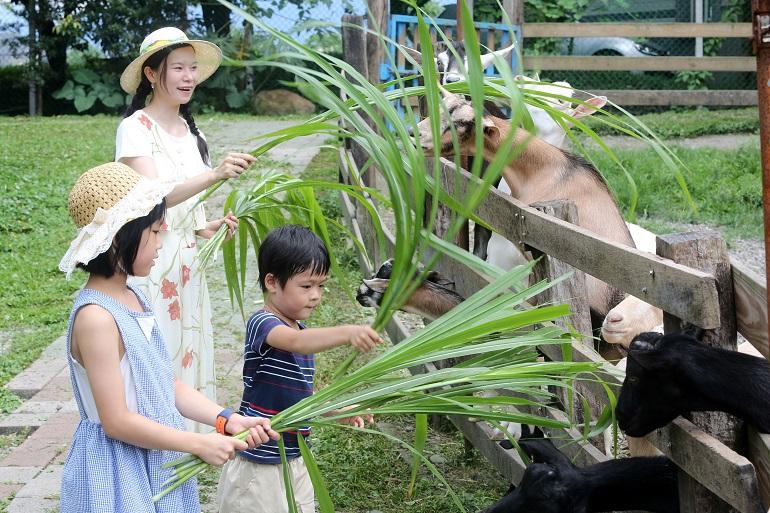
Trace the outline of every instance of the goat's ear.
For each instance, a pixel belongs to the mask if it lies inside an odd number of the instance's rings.
[[[404,46],[399,47],[406,52],[405,53],[412,57],[417,63],[422,64],[422,55],[420,51]]]
[[[511,53],[515,46],[515,42],[508,47],[492,52],[490,52],[481,56],[481,64],[482,70],[493,64],[496,56],[502,59],[506,59],[509,54]]]
[[[389,279],[392,273],[393,260],[392,258],[383,262],[380,266],[373,278]]]
[[[373,279],[364,279],[363,282],[367,287],[374,291],[383,293],[387,288],[389,280],[385,279],[375,278]]]
[[[430,271],[427,275],[426,280],[446,288],[454,289],[455,282],[444,276],[437,271]]]
[[[499,129],[495,123],[485,115],[482,119],[482,126],[484,133],[485,137],[497,138],[499,135]]]
[[[638,334],[629,345],[628,357],[644,368],[650,370],[658,369],[663,367],[668,363],[666,359],[662,357],[659,350],[661,342],[663,338],[663,334],[652,332]]]
[[[572,116],[575,120],[593,115],[597,110],[602,108],[607,103],[607,98],[603,96],[596,96],[598,97],[593,97],[580,104],[573,110]]]

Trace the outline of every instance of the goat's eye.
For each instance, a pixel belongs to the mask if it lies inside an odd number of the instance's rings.
[[[629,383],[634,384],[635,384],[638,382],[638,378],[635,376],[629,376],[628,379]]]

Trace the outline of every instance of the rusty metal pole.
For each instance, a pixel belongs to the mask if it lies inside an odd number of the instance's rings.
[[[770,291],[770,269],[768,265],[770,253],[770,0],[752,0],[753,45],[757,58],[758,104],[758,110],[760,125],[760,143],[762,170],[763,203],[766,274],[766,285]],[[768,324],[770,332],[770,294],[768,300]]]

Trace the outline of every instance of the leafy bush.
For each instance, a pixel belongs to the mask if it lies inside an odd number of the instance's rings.
[[[71,72],[74,79],[67,80],[62,88],[54,92],[52,96],[58,99],[64,99],[73,101],[75,107],[78,112],[88,111],[95,106],[98,99],[105,107],[112,109],[125,106],[128,102],[128,98],[122,90],[119,83],[119,78],[117,74],[111,73],[100,75],[89,69],[76,69]]]

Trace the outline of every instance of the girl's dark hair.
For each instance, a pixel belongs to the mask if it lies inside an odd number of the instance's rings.
[[[140,83],[130,105],[127,108],[124,114],[124,118],[128,117],[137,111],[145,107],[147,98],[152,92],[152,85],[144,73],[144,67],[149,67],[160,74],[158,84],[165,89],[165,80],[167,64],[167,57],[174,50],[185,47],[193,47],[189,44],[185,43],[180,43],[163,48],[146,59],[142,65],[140,73],[141,77]],[[193,118],[188,101],[187,104],[180,105],[180,113],[187,123],[190,131],[196,138],[198,149],[202,159],[205,164],[210,167],[211,165],[208,146],[206,141],[202,136]]]
[[[322,240],[310,230],[302,226],[296,225],[284,225],[273,230],[266,236],[259,248],[258,255],[259,281],[262,291],[266,292],[265,278],[267,274],[272,274],[283,288],[291,277],[309,270],[315,275],[327,275],[330,268],[330,259],[329,254]]]
[[[143,231],[153,224],[164,218],[166,210],[166,203],[164,198],[161,203],[157,204],[147,215],[133,220],[125,224],[117,233],[110,248],[85,264],[78,262],[77,267],[90,273],[100,275],[109,278],[119,271],[133,276],[133,264],[140,246]]]

